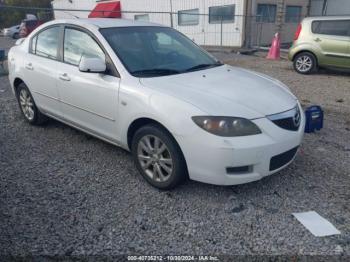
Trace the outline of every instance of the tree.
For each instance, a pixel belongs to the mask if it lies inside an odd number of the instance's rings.
[[[42,19],[46,20],[52,18],[52,13],[51,0],[3,0],[0,4],[0,28],[2,28],[19,24],[25,18],[26,14],[33,14]],[[45,8],[45,10],[39,10],[34,8]],[[12,7],[5,7],[7,6],[14,6]]]

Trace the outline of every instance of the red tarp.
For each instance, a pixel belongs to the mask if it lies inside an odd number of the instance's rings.
[[[121,6],[120,1],[116,1],[114,2],[102,3],[98,3],[95,7],[91,12],[88,17],[91,18],[121,18]]]

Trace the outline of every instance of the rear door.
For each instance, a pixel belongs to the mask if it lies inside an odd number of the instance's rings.
[[[350,55],[349,51],[350,41],[350,20],[344,20],[324,20],[314,21],[312,24],[312,31],[314,35],[313,40],[316,45],[318,45],[321,50],[323,55],[319,59],[319,64],[324,65],[342,67],[350,67]]]
[[[61,99],[61,105],[64,118],[75,125],[95,134],[111,140],[116,140],[117,134],[118,93],[119,89],[120,79],[117,72],[106,53],[95,37],[89,32],[81,28],[75,27],[66,27],[64,31],[63,52],[63,60],[58,67],[58,86]],[[92,73],[82,72],[78,69],[82,55],[90,57],[98,57],[107,61],[107,69],[105,73]]]
[[[60,59],[59,50],[61,30],[61,26],[57,25],[44,29],[31,38],[29,53],[23,58],[26,73],[24,74],[25,78],[24,80],[31,92],[38,107],[44,111],[56,116],[61,116],[59,99],[60,99],[57,87],[57,66]]]

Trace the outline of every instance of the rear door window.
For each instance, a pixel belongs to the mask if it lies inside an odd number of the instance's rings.
[[[326,21],[314,21],[312,24],[312,32],[315,34],[333,35],[336,36],[350,36],[350,20],[328,20]]]

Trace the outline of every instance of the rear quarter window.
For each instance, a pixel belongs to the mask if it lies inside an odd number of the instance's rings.
[[[48,58],[53,59],[58,59],[59,35],[60,30],[59,26],[55,26],[53,27],[47,28],[40,32],[32,39],[30,52],[39,56]]]
[[[328,20],[326,21],[314,21],[312,24],[312,33],[317,34],[331,35],[338,36],[350,36],[350,20]]]

